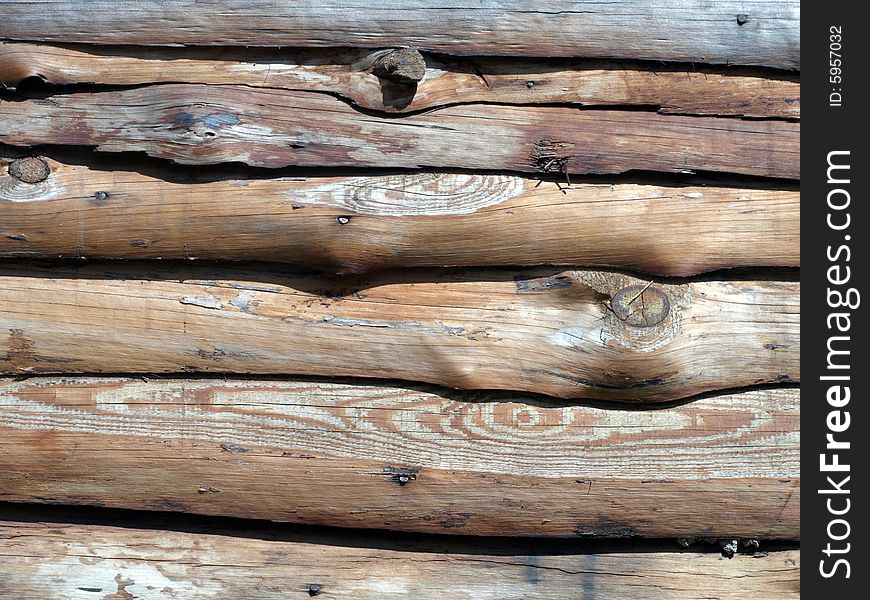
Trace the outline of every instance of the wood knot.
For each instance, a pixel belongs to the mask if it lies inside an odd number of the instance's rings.
[[[613,312],[620,320],[629,325],[637,327],[651,327],[660,323],[668,316],[670,309],[670,303],[666,294],[657,288],[637,284],[629,286],[616,293],[611,300],[611,308]]]
[[[34,184],[45,180],[51,172],[49,165],[42,159],[37,157],[27,157],[12,161],[9,165],[8,171],[10,175],[26,183]]]
[[[378,58],[373,65],[372,72],[377,77],[401,84],[414,84],[420,81],[424,77],[426,69],[426,61],[420,52],[412,48],[405,48],[390,52]]]

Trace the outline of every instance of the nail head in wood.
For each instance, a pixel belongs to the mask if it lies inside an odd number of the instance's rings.
[[[412,469],[389,467],[385,467],[384,470],[385,475],[397,483],[402,487],[412,481],[416,481],[418,472],[416,469]]]
[[[34,184],[45,180],[52,171],[46,162],[40,158],[36,157],[25,157],[27,158],[16,159],[9,164],[8,171],[10,175],[26,183]]]
[[[373,65],[372,73],[380,78],[398,83],[409,84],[417,83],[424,77],[426,69],[425,59],[420,52],[412,48],[405,48],[390,52],[379,58]]]

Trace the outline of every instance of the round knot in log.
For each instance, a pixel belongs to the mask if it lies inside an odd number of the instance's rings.
[[[390,52],[379,58],[374,64],[372,72],[377,77],[398,83],[411,84],[419,82],[425,74],[426,68],[426,63],[424,58],[418,50],[410,48],[406,48]]]
[[[8,171],[10,175],[26,183],[34,184],[45,180],[52,171],[45,161],[36,157],[27,157],[15,160],[9,164]]]
[[[670,310],[670,303],[665,293],[654,287],[638,285],[631,285],[621,290],[614,295],[611,301],[611,307],[615,315],[628,325],[639,327],[651,327],[660,323],[667,317]]]

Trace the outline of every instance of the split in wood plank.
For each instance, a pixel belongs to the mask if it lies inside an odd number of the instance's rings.
[[[455,54],[591,57],[754,65],[798,69],[800,64],[800,0],[752,0],[711,2],[707,0],[616,0],[605,2],[586,0],[552,0],[545,3],[527,1],[507,3],[494,0],[455,0],[448,3],[428,0],[301,0],[264,0],[254,3],[243,0],[222,0],[218,11],[212,4],[167,0],[155,4],[96,0],[84,3],[65,0],[48,3],[3,0],[0,4],[4,18],[0,25],[0,39],[138,45],[175,45],[294,46],[322,47],[351,46],[380,48],[409,46]]]
[[[213,597],[279,600],[317,596],[380,600],[415,598],[450,598],[458,600],[489,598],[520,598],[577,599],[579,592],[599,600],[695,600],[701,590],[706,597],[738,600],[749,596],[773,600],[799,598],[800,552],[794,549],[734,557],[731,561],[713,553],[663,552],[524,554],[498,549],[491,554],[354,547],[341,540],[329,545],[309,536],[253,538],[246,528],[222,529],[215,533],[187,532],[85,524],[30,523],[0,520],[0,591],[20,600],[86,597],[159,599]]]
[[[750,391],[704,398],[679,407],[644,412],[561,405],[521,394],[453,393],[427,386],[367,385],[321,381],[132,379],[90,378],[35,378],[23,381],[0,380],[0,500],[175,511],[329,525],[474,535],[652,537],[799,538],[799,390],[791,388]]]
[[[800,118],[800,92],[798,76],[765,70],[632,62],[622,63],[585,60],[542,60],[478,57],[463,59],[429,55],[422,57],[427,68],[421,81],[405,86],[373,75],[371,51],[345,49],[303,50],[172,48],[115,48],[14,43],[0,43],[0,83],[13,88],[32,76],[56,85],[91,83],[122,86],[158,83],[244,84],[250,86],[335,94],[365,109],[393,112],[411,112],[457,104],[482,102],[512,104],[568,103],[589,106],[635,105],[657,108],[660,112],[706,115]]]
[[[409,271],[367,278],[313,276],[281,271],[133,265],[44,268],[36,265],[6,266],[0,270],[0,368],[8,373],[131,373],[212,372],[377,377],[424,381],[455,388],[520,390],[567,398],[589,398],[635,402],[666,401],[720,389],[799,380],[799,283],[775,281],[704,281],[661,283],[610,272],[545,269],[470,271]]]
[[[57,95],[49,98],[0,103],[0,142],[17,146],[50,145],[81,145],[107,152],[135,151],[185,164],[197,165],[234,162],[263,167],[301,166],[464,169],[548,173],[618,173],[633,170],[672,172],[710,171],[795,179],[800,176],[800,126],[797,122],[671,115],[643,111],[595,110],[546,106],[461,105],[398,118],[363,114],[339,99],[317,93],[233,86],[164,84],[119,91]]]
[[[173,171],[149,174],[65,164],[48,158],[30,157],[12,161],[6,172],[0,157],[0,257],[252,260],[279,262],[348,273],[403,267],[528,265],[548,264],[617,267],[663,275],[680,276],[735,266],[800,266],[799,192],[768,188],[575,183],[570,186],[506,175],[449,174],[253,179],[224,178],[200,183],[172,181]],[[34,166],[23,175],[19,171],[25,163]]]

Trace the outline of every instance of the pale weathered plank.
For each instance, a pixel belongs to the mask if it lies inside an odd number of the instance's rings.
[[[394,112],[410,112],[462,103],[481,102],[517,104],[570,103],[587,106],[634,105],[656,107],[662,112],[690,114],[794,118],[800,117],[800,89],[797,75],[741,68],[570,60],[541,60],[482,57],[460,59],[427,55],[425,77],[414,86],[395,85],[371,74],[371,51],[338,49],[278,51],[263,49],[108,48],[0,42],[0,83],[12,88],[32,76],[56,85],[94,83],[114,85],[138,85],[154,83],[242,84],[252,86],[333,93],[366,109]]]
[[[611,57],[711,63],[763,65],[796,69],[800,63],[800,4],[798,0],[744,0],[740,2],[711,0],[621,0],[602,2],[595,0],[549,0],[541,2],[394,0],[297,0],[222,0],[218,8],[213,3],[170,0],[158,3],[118,2],[94,0],[88,2],[3,0],[0,5],[4,18],[0,25],[0,39],[151,45],[359,46],[374,47],[409,46],[460,54]]]
[[[618,173],[636,169],[669,172],[700,170],[796,179],[800,173],[800,126],[797,122],[669,115],[642,111],[594,110],[560,107],[463,105],[397,118],[364,115],[343,101],[317,93],[240,86],[188,85],[166,84],[119,91],[57,95],[44,99],[0,103],[0,142],[20,146],[55,144],[92,146],[106,152],[135,151],[185,164],[209,164],[234,161],[262,167],[303,166],[336,166],[408,168],[429,167],[559,173]]]
[[[243,259],[281,262],[342,272],[405,267],[525,265],[548,264],[615,266],[657,274],[677,276],[736,266],[800,266],[799,191],[737,187],[575,183],[571,186],[504,175],[442,174],[256,179],[234,177],[197,183],[171,180],[173,171],[150,174],[66,164],[47,158],[23,161],[51,168],[47,179],[32,184],[6,173],[0,158],[0,257],[166,258]],[[339,219],[352,219],[339,230]]]
[[[706,281],[659,283],[610,272],[540,269],[525,271],[415,271],[368,278],[304,276],[280,271],[97,265],[76,268],[4,267],[0,273],[0,370],[10,373],[220,372],[380,377],[423,381],[458,388],[523,390],[567,398],[584,397],[638,402],[670,400],[708,391],[763,383],[799,380],[799,283],[768,281]],[[352,223],[335,223],[337,235]]]
[[[368,599],[447,598],[458,599],[522,599],[526,598],[620,600],[627,598],[656,600],[735,599],[755,597],[771,600],[799,598],[800,553],[796,549],[738,556],[730,560],[711,553],[674,552],[523,554],[511,549],[485,554],[431,550],[423,551],[354,547],[338,541],[328,545],[309,538],[272,536],[267,539],[255,539],[243,528],[200,533],[81,524],[27,523],[0,520],[0,595],[24,600],[109,598],[114,599],[214,598],[219,599],[257,598],[262,600],[312,597]]]
[[[482,535],[797,538],[799,534],[799,390],[793,389],[759,390],[712,397],[665,410],[642,412],[559,405],[517,394],[449,394],[427,386],[363,385],[317,381],[246,381],[33,378],[26,381],[0,380],[0,501],[60,503],[174,511],[343,526]]]

